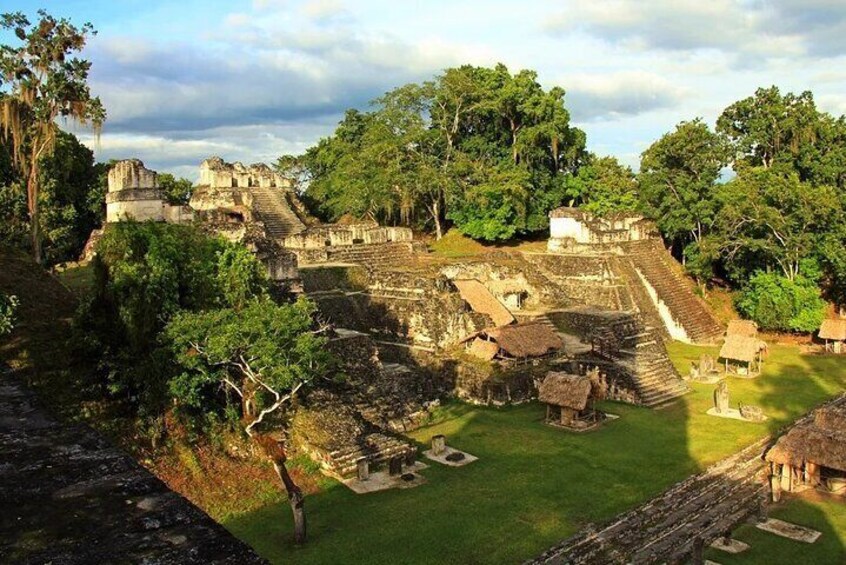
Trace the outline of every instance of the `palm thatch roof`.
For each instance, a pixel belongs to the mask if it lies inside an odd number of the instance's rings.
[[[818,335],[821,339],[825,339],[838,341],[842,341],[846,340],[846,319],[827,319],[822,322]]]
[[[508,356],[518,358],[536,357],[543,356],[563,348],[563,341],[553,329],[543,324],[528,322],[485,330],[481,332],[497,343],[500,349]]]
[[[499,351],[499,347],[495,342],[487,341],[477,336],[473,341],[469,349],[470,354],[476,357],[489,361],[495,358],[495,357]]]
[[[466,301],[475,312],[486,314],[491,317],[496,326],[501,326],[513,323],[515,319],[505,306],[478,280],[454,280],[452,281],[458,290],[462,299]]]
[[[585,376],[558,372],[549,372],[539,387],[539,401],[547,404],[583,411],[586,407],[590,396],[592,384],[589,378]]]
[[[728,336],[738,335],[748,337],[756,337],[758,333],[758,326],[754,321],[748,320],[731,320],[728,324],[726,334]]]
[[[766,343],[754,337],[743,336],[739,335],[728,335],[719,353],[719,357],[724,359],[747,362],[753,362],[759,353],[767,348]]]
[[[846,472],[846,393],[835,400],[817,409],[812,418],[805,419],[791,429],[776,442],[766,455],[768,461],[779,464],[786,464],[793,467],[799,467],[808,462]]]

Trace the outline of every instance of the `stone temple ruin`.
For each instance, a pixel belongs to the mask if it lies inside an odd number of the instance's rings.
[[[536,399],[539,384],[550,370],[575,375],[598,374],[606,397],[649,407],[667,403],[690,390],[668,358],[664,343],[671,338],[691,343],[712,343],[724,332],[663,245],[653,223],[639,216],[621,216],[599,219],[574,208],[560,208],[550,213],[550,238],[546,252],[495,252],[455,261],[429,254],[409,229],[356,221],[325,225],[309,215],[288,180],[265,165],[230,164],[215,156],[204,161],[188,207],[167,206],[156,186],[155,175],[136,160],[120,161],[109,174],[108,222],[128,218],[174,222],[198,222],[204,229],[250,247],[265,264],[281,292],[308,295],[318,306],[321,316],[336,328],[332,346],[345,364],[346,381],[303,397],[293,438],[329,472],[342,477],[355,472],[362,459],[375,465],[413,460],[417,448],[399,435],[426,422],[433,403],[447,394],[486,405]]]

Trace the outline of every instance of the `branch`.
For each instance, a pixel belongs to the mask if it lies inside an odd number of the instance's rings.
[[[277,401],[269,407],[261,411],[257,418],[250,423],[245,429],[248,436],[253,437],[253,429],[257,424],[261,423],[266,415],[271,413],[278,409],[281,405],[287,401],[304,385],[301,381],[293,388],[289,394],[280,397],[279,392],[273,391],[277,398]]]

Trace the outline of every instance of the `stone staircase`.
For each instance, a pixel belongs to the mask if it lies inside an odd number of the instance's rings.
[[[645,406],[654,408],[670,402],[691,391],[690,387],[681,378],[669,358],[661,336],[655,329],[644,325],[638,316],[629,316],[611,322],[608,326],[597,329],[594,339],[594,346],[597,353],[616,361],[629,376],[634,385],[641,403]]]
[[[605,563],[614,564],[681,563],[691,558],[701,563],[701,549],[748,518],[759,513],[765,500],[767,488],[762,476],[765,466],[762,456],[769,440],[765,439],[713,465],[704,472],[676,484],[657,497],[634,509],[618,516],[600,528],[590,526],[529,562],[533,564],[582,564]]]
[[[657,330],[663,338],[669,339],[670,335],[655,305],[641,281],[635,266],[630,258],[624,256],[608,258],[612,269],[626,282],[620,295],[621,311],[637,311],[647,325]]]
[[[261,187],[251,187],[250,191],[253,197],[253,207],[260,219],[264,223],[266,231],[268,237],[278,240],[300,232],[306,229],[305,225],[292,209],[288,201],[286,192],[282,189]]]
[[[644,240],[628,244],[627,249],[628,253],[623,261],[630,262],[632,268],[641,274],[655,290],[659,299],[666,304],[675,320],[685,331],[692,343],[715,343],[723,334],[724,330],[717,321],[707,305],[696,294],[692,283],[682,271],[679,266],[658,240]]]
[[[328,262],[333,263],[348,263],[360,265],[368,268],[377,267],[375,268],[412,265],[416,262],[411,242],[390,242],[378,244],[345,246],[335,247],[328,251]]]

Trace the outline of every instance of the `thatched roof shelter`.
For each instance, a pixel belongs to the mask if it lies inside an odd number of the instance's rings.
[[[549,372],[539,387],[539,401],[551,405],[572,409],[580,412],[586,408],[589,400],[592,386],[590,379],[586,376],[557,372]]]
[[[728,335],[719,353],[719,357],[723,359],[751,363],[755,361],[760,353],[767,348],[766,343],[754,337],[743,336],[739,335]]]
[[[458,290],[462,299],[466,301],[475,312],[486,314],[491,317],[496,326],[501,326],[513,323],[515,319],[505,306],[478,280],[471,280],[454,280],[452,281]]]
[[[481,359],[489,361],[495,358],[495,357],[499,351],[499,347],[497,343],[485,340],[479,337],[476,337],[471,344],[469,350],[470,354]]]
[[[758,326],[753,320],[731,320],[728,324],[726,334],[728,336],[734,336],[757,337],[758,333]]]
[[[809,462],[846,473],[846,395],[841,395],[838,399],[818,409],[811,418],[796,425],[780,438],[766,454],[767,461],[798,468]]]
[[[510,357],[522,358],[543,356],[563,348],[563,343],[560,337],[552,328],[542,324],[530,322],[484,330],[483,333],[498,344],[499,348]]]
[[[846,340],[846,319],[827,319],[822,322],[819,332],[819,338],[829,340],[838,341],[842,341]]]
[[[487,343],[493,344],[496,348],[496,355],[506,358],[515,358],[520,359],[544,356],[563,348],[564,344],[560,336],[550,327],[536,322],[528,322],[486,329],[463,339],[465,343],[473,339],[469,349],[471,354],[484,358],[490,359],[491,346],[482,344]]]

